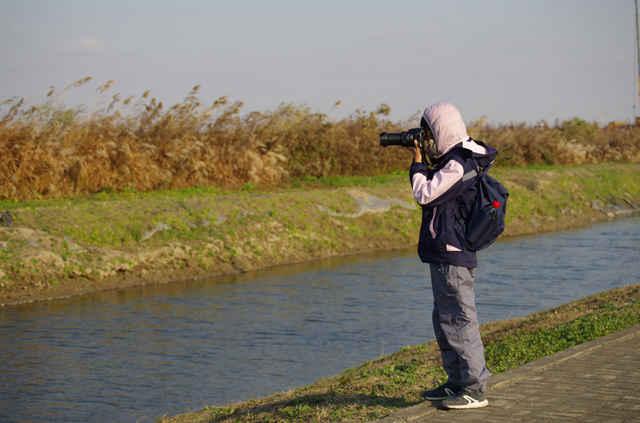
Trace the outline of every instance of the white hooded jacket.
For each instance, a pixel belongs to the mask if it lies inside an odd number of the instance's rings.
[[[471,140],[467,133],[466,126],[459,111],[452,103],[440,102],[427,107],[424,112],[423,116],[432,132],[439,157],[446,153],[461,142],[463,147],[479,154],[485,154],[487,149]],[[416,201],[422,205],[428,204],[446,192],[465,176],[463,166],[455,160],[451,160],[438,170],[429,181],[423,173],[417,173],[413,175],[412,184],[413,195]]]

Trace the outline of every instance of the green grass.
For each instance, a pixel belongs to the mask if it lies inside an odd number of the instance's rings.
[[[281,211],[283,199],[289,205],[297,198],[304,198],[337,211],[347,211],[353,201],[342,193],[322,195],[323,190],[350,187],[368,188],[412,202],[405,173],[368,177],[343,177],[309,178],[298,181],[288,188],[269,191],[252,188],[233,192],[207,188],[196,188],[147,192],[98,193],[94,195],[69,199],[40,200],[20,202],[0,201],[0,210],[10,210],[16,213],[16,224],[43,230],[56,236],[67,236],[78,242],[105,247],[136,247],[144,234],[160,222],[172,228],[159,234],[151,241],[198,240],[230,232],[246,224],[247,213],[260,216],[261,220],[288,216],[294,221],[305,222],[304,216],[315,212],[309,209],[308,204],[298,202],[300,218],[293,217],[288,210]],[[621,199],[626,196],[635,201],[640,201],[640,184],[637,177],[638,165],[601,165],[576,167],[541,166],[518,168],[499,168],[492,171],[511,191],[507,222],[507,234],[512,230],[510,223],[530,219],[536,216],[557,218],[564,208],[577,214],[581,209],[591,209],[587,199],[602,199],[606,202],[613,198]],[[227,216],[224,227],[216,224],[221,215]],[[274,196],[272,202],[255,196]],[[268,209],[266,217],[255,211]],[[354,227],[356,236],[362,232]]]
[[[212,196],[229,194],[237,192],[236,190],[226,190],[213,187],[194,187],[182,189],[170,189],[151,191],[138,191],[134,189],[130,189],[121,191],[104,191],[92,194],[76,196],[64,198],[26,200],[22,201],[14,200],[0,200],[0,209],[5,210],[9,210],[21,208],[33,209],[47,207],[63,207],[73,205],[80,205],[88,203],[139,200],[175,199],[174,200],[186,199],[202,195]]]
[[[186,414],[162,420],[183,423],[189,422],[256,421],[283,422],[312,421],[365,421],[385,416],[398,409],[418,403],[420,391],[444,381],[445,375],[440,365],[437,348],[434,342],[406,347],[395,353],[363,364],[357,368],[349,369],[336,376],[318,381],[312,385],[260,399],[219,407],[208,407],[198,412]],[[486,350],[487,363],[492,372],[499,373],[582,343],[640,323],[640,284],[598,294],[554,309],[511,321],[489,323],[481,328]]]
[[[522,365],[536,359],[550,355],[577,345],[634,325],[640,323],[640,302],[636,301],[617,310],[611,303],[601,304],[599,310],[566,323],[550,328],[541,329],[533,332],[518,331],[488,345],[486,349],[486,357],[488,365],[494,372],[502,372]]]
[[[176,200],[184,200],[201,196],[209,197],[214,196],[237,195],[243,193],[266,193],[287,191],[293,189],[308,189],[350,187],[365,187],[393,183],[407,180],[406,172],[398,171],[390,174],[369,176],[343,176],[309,177],[293,179],[290,183],[278,187],[258,186],[248,183],[236,190],[212,187],[195,187],[180,189],[163,189],[151,191],[138,191],[134,189],[130,189],[119,191],[111,191],[107,190],[92,194],[75,196],[64,198],[25,200],[14,200],[0,199],[0,210],[29,209],[48,207],[64,207],[98,202],[131,201],[141,200],[152,201],[167,199]]]
[[[291,187],[298,188],[327,187],[336,187],[359,186],[365,187],[398,182],[400,180],[407,181],[407,171],[397,171],[386,175],[362,176],[336,176],[299,178],[294,180],[290,183]]]

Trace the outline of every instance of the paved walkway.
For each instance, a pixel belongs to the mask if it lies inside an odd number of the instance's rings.
[[[428,401],[400,411],[382,420],[382,422],[533,422],[541,421],[600,422],[640,422],[640,324],[629,329],[581,345],[493,377],[490,383],[488,397],[490,404],[487,408],[471,410],[440,410]]]

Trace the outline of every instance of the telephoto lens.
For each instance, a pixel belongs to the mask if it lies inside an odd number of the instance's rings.
[[[424,131],[420,128],[413,128],[407,131],[396,133],[389,133],[385,132],[380,134],[380,145],[384,147],[396,145],[406,147],[414,147],[414,141],[421,143],[424,138]]]
[[[384,147],[389,146],[396,145],[401,146],[405,146],[405,138],[406,132],[402,132],[400,133],[384,133],[380,134],[380,145]]]

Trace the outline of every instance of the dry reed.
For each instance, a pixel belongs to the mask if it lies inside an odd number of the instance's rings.
[[[389,107],[383,104],[374,112],[357,111],[346,118],[334,119],[299,105],[283,104],[272,111],[242,113],[242,102],[232,102],[222,96],[206,106],[199,98],[199,86],[195,86],[180,103],[167,107],[147,91],[140,96],[123,98],[117,93],[110,96],[106,107],[91,113],[61,105],[54,87],[47,94],[47,102],[30,107],[19,97],[0,102],[0,199],[23,199],[65,197],[108,190],[116,191],[131,189],[143,191],[168,188],[184,188],[197,186],[238,187],[244,184],[275,186],[304,176],[369,175],[382,174],[405,168],[411,156],[400,148],[379,148],[378,133],[404,127],[408,124],[388,120]],[[577,119],[551,125],[544,123],[535,125],[517,124],[494,126],[478,121],[470,124],[470,135],[486,141],[500,149],[499,163],[504,165],[596,163],[606,161],[640,162],[640,127],[613,123],[604,127]],[[114,81],[106,81],[95,90],[103,96],[112,88]],[[90,83],[92,78],[84,78],[65,87],[64,91]]]

